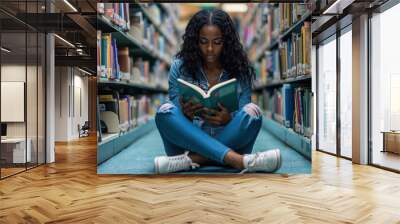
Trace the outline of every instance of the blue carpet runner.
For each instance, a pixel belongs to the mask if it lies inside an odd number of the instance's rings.
[[[149,133],[130,145],[125,149],[108,160],[99,165],[97,170],[98,174],[154,174],[154,159],[156,156],[165,155],[162,140],[156,128]],[[269,149],[278,148],[281,150],[282,162],[281,168],[274,173],[291,174],[298,174],[300,173],[307,174],[311,173],[311,162],[300,154],[287,145],[283,143],[266,130],[262,128],[257,139],[252,152],[263,151]],[[181,172],[178,174],[223,174],[238,173],[239,171],[228,167],[210,166],[205,166],[190,172]]]

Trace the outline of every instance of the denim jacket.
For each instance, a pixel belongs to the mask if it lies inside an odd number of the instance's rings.
[[[172,64],[170,68],[169,75],[169,98],[172,103],[179,108],[181,108],[179,100],[180,94],[179,96],[178,84],[177,79],[180,78],[198,86],[202,89],[207,92],[209,88],[209,84],[205,74],[201,66],[199,68],[196,72],[195,76],[197,77],[197,80],[193,80],[192,75],[185,72],[182,68],[182,73],[180,68],[184,62],[180,59],[175,59]],[[251,84],[245,82],[239,81],[238,89],[239,111],[247,104],[251,102]],[[214,136],[222,130],[223,126],[217,126],[209,124],[200,117],[195,116],[193,120],[194,124],[199,127],[207,133],[212,136]],[[222,82],[230,79],[229,74],[225,71],[223,71],[218,82]],[[236,111],[231,113],[232,118],[238,112]]]

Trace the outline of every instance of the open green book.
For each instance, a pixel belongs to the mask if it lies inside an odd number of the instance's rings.
[[[190,100],[194,103],[201,103],[204,107],[214,109],[218,109],[218,103],[222,104],[226,108],[231,112],[238,110],[237,85],[237,80],[234,78],[217,84],[209,89],[207,93],[198,86],[178,78],[178,86],[180,95],[182,96],[185,102]]]

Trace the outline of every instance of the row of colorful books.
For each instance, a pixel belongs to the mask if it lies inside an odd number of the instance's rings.
[[[146,47],[150,49],[158,51],[162,55],[167,54],[167,50],[168,45],[166,43],[165,37],[159,33],[156,29],[154,24],[148,20],[143,17],[143,13],[141,10],[132,13],[131,22],[131,28],[128,33],[133,36],[137,40]],[[172,51],[169,48],[168,52]]]
[[[285,84],[280,88],[276,88],[272,90],[266,90],[261,94],[253,94],[253,101],[257,103],[266,113],[267,117],[273,119],[284,126],[291,129],[300,134],[309,137],[312,135],[313,125],[313,96],[310,87],[298,86],[291,84]]]
[[[256,71],[255,84],[258,85],[276,82],[281,80],[280,63],[279,51],[277,50],[273,50],[275,51],[266,51],[265,56],[266,57],[262,57],[261,61],[254,64],[255,66]]]
[[[244,45],[248,48],[256,48],[262,45],[270,45],[273,41],[278,40],[279,34],[283,33],[297,22],[301,20],[304,15],[311,11],[311,4],[299,3],[289,3],[291,4],[283,3],[277,4],[265,3],[261,3],[254,6],[258,8],[256,8],[255,16],[253,18],[252,23],[248,24],[243,24],[242,37]],[[251,9],[249,13],[252,13]],[[254,41],[255,38],[258,41]]]
[[[243,29],[240,31],[241,33],[243,43],[246,48],[250,48],[253,43],[258,39],[261,39],[266,40],[262,37],[263,33],[260,30],[262,26],[266,23],[262,8],[266,6],[263,4],[250,3],[247,5],[252,6],[248,8],[249,13],[248,18],[244,20],[243,21],[242,25]],[[253,21],[249,24],[248,22],[249,20]],[[252,7],[256,7],[255,9]]]
[[[102,129],[102,133],[116,133],[125,132],[129,130],[145,123],[151,118],[155,115],[157,109],[160,105],[166,101],[166,96],[163,94],[158,94],[150,96],[142,95],[131,96],[131,95],[108,94],[99,95],[99,105],[100,117]]]
[[[279,43],[278,48],[269,50],[266,51],[260,62],[255,62],[257,84],[261,84],[284,80],[288,78],[295,78],[297,77],[311,74],[311,31],[310,22],[304,22],[304,24],[301,28],[299,33],[294,32],[283,42]]]
[[[172,20],[176,19],[176,17],[175,13],[177,13],[177,11],[172,12],[169,6],[161,6],[162,3],[142,3],[140,4],[143,8],[158,26],[164,31],[166,35],[170,37],[174,36],[174,21]],[[165,11],[164,14],[160,7],[164,7]]]
[[[141,57],[130,57],[130,49],[127,47],[119,47],[117,42],[110,33],[102,33],[98,30],[97,57],[98,75],[101,80],[124,80],[132,82],[149,83],[161,85],[165,85],[167,81],[167,64],[158,60],[153,63],[152,67],[150,67],[150,61],[142,59]]]
[[[305,75],[311,74],[311,24],[307,20],[301,28],[300,32],[293,32],[289,38],[279,44],[280,67],[282,79],[295,77]]]
[[[166,27],[167,32],[171,34],[175,31],[175,34],[179,36],[181,36],[181,31],[178,26],[180,14],[181,14],[180,8],[175,6],[174,4],[163,3],[159,3],[161,7],[162,7],[165,9],[166,13],[168,16],[164,16],[164,17],[161,21],[162,27]]]
[[[297,21],[301,20],[303,16],[307,14],[307,12],[311,10],[311,4],[305,3],[286,3],[282,4],[279,4],[277,8],[273,8],[275,18],[272,19],[274,20],[278,20],[279,18],[279,25],[277,28],[277,24],[273,24],[272,30],[277,29],[279,28],[281,33],[293,26]]]
[[[123,30],[126,31],[130,29],[130,17],[129,4],[127,3],[97,3],[97,12],[101,15],[103,15],[114,24],[119,27]]]
[[[150,4],[152,6],[145,9],[146,11],[152,19],[152,22],[148,19],[144,18],[143,12],[140,7],[136,9],[136,11],[129,11],[129,3],[100,3],[98,5],[104,5],[104,9],[102,12],[102,7],[98,7],[99,15],[103,16],[103,18],[110,21],[124,32],[126,32],[133,36],[140,44],[149,49],[158,52],[162,57],[166,56],[167,58],[174,53],[174,48],[166,43],[166,37],[156,30],[155,26],[160,26],[161,15],[159,9],[156,5]],[[171,28],[167,27],[167,29],[163,28],[162,29],[170,32],[169,38],[173,40],[174,36]],[[167,20],[162,22],[166,24],[168,20]],[[140,4],[144,6],[148,4]],[[124,13],[126,9],[128,13]],[[152,23],[153,20],[157,24]],[[173,23],[171,21],[167,24]]]
[[[101,31],[97,31],[97,67],[98,73],[101,78],[114,79],[120,79],[120,67],[118,61],[118,47],[116,39],[112,38],[111,33],[102,33]]]

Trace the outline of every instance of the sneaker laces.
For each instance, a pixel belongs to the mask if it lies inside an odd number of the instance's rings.
[[[258,153],[255,153],[253,157],[252,157],[248,163],[247,168],[243,169],[239,174],[240,174],[247,173],[245,172],[251,171],[251,167],[254,167],[260,165],[260,162],[263,161],[263,157],[267,155],[264,153],[256,152]],[[261,159],[258,159],[259,158]]]
[[[170,162],[168,168],[168,170],[172,171],[185,170],[188,166],[192,169],[194,169],[200,167],[200,165],[196,163],[193,163],[189,156],[188,157],[189,151],[186,151],[183,155],[169,158]]]

